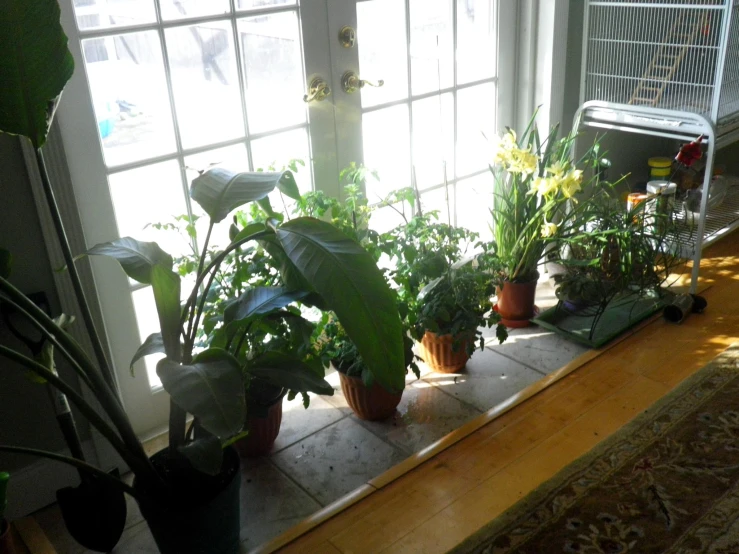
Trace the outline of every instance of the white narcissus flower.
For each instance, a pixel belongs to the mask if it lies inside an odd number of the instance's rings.
[[[546,172],[551,175],[561,178],[567,169],[568,165],[568,162],[562,163],[561,161],[557,161],[552,165],[546,168]]]
[[[540,196],[545,196],[557,190],[561,181],[555,177],[536,177],[533,181],[530,193],[536,193]]]
[[[580,170],[572,170],[563,176],[561,187],[562,193],[566,198],[572,198],[575,194],[581,190],[581,185],[583,178],[583,172]]]
[[[538,164],[538,158],[529,148],[524,150],[517,148],[513,148],[510,152],[510,160],[508,170],[511,173],[520,173],[523,175],[535,174]]]
[[[542,238],[549,238],[553,237],[556,233],[558,229],[557,225],[554,223],[543,223],[541,230],[541,234]]]
[[[515,131],[510,130],[501,137],[497,137],[493,149],[493,163],[496,165],[501,165],[507,169],[511,161],[511,152],[515,149],[517,149],[516,136]]]

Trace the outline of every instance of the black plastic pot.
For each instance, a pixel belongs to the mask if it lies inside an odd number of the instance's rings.
[[[233,448],[224,449],[224,459],[221,472],[215,476],[209,476],[189,468],[172,466],[165,450],[153,455],[152,462],[158,470],[168,476],[167,481],[172,484],[173,494],[168,497],[139,502],[141,512],[148,524],[158,548],[162,554],[238,554],[240,542],[240,486],[241,482],[239,457]]]
[[[0,518],[0,554],[16,554],[17,550],[15,548],[10,526],[6,520]]]

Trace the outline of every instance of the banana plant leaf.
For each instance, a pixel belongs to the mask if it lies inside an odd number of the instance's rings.
[[[303,276],[336,314],[379,384],[390,391],[402,391],[405,383],[405,366],[402,328],[396,302],[382,273],[369,253],[329,223],[307,217],[294,219],[277,227],[276,235],[286,254]]]
[[[61,92],[74,71],[74,61],[67,47],[68,40],[60,23],[60,10],[57,0],[5,0],[0,8],[0,80],[3,88],[0,97],[0,131],[28,137],[36,149],[40,148],[45,142]]]
[[[230,438],[242,429],[246,414],[243,377],[237,360],[225,351],[213,348],[205,351],[196,356],[192,364],[181,364],[167,358],[162,359],[157,365],[157,374],[160,378],[164,388],[179,407],[194,416],[205,430],[223,440]]]
[[[213,223],[217,223],[223,220],[233,210],[244,204],[264,198],[277,187],[289,172],[264,172],[236,173],[224,168],[213,168],[196,177],[191,184],[190,197],[197,202],[210,217]],[[293,177],[290,173],[288,180]]]

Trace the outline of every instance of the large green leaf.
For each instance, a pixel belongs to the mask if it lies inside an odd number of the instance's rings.
[[[180,317],[181,313],[180,302],[180,292],[181,284],[179,275],[160,265],[155,265],[151,271],[153,293],[159,319],[162,339],[167,357],[174,360],[180,360]]]
[[[180,364],[166,357],[157,364],[157,373],[161,380],[163,386],[178,406],[198,419],[200,425],[210,433],[222,439],[226,439],[240,431],[243,426],[245,418],[245,402],[243,377],[237,360],[225,351],[218,349],[209,349],[199,354],[190,365]]]
[[[160,248],[157,243],[139,241],[130,237],[123,237],[110,242],[97,244],[87,251],[88,255],[102,255],[114,258],[119,262],[127,275],[140,283],[151,284],[152,278],[152,269],[158,265],[170,270],[173,265],[173,258]]]
[[[0,96],[0,131],[28,137],[37,149],[44,145],[59,97],[74,70],[74,61],[67,47],[68,40],[60,23],[60,10],[57,0],[4,0],[0,6],[0,85],[2,89]]]
[[[149,335],[142,345],[137,350],[131,360],[129,368],[132,376],[134,376],[134,364],[143,357],[153,354],[165,352],[164,344],[161,333],[154,333]]]
[[[278,183],[277,188],[285,195],[292,199],[296,200],[300,200],[301,197],[298,186],[292,173],[293,172],[285,172],[285,173]]]
[[[199,204],[215,223],[220,222],[233,210],[246,203],[262,199],[277,187],[286,172],[253,172],[235,173],[223,168],[213,168],[203,173],[192,181],[190,192],[191,198]]]
[[[330,224],[313,218],[297,218],[277,228],[277,237],[291,261],[336,314],[380,385],[391,391],[403,390],[405,370],[402,328],[395,299],[384,278],[373,259],[364,249]]]
[[[286,253],[282,245],[275,235],[264,237],[258,240],[259,243],[272,258],[276,261],[281,278],[285,286],[293,290],[301,290],[310,292],[314,292],[314,287],[305,278]]]
[[[245,369],[250,375],[257,377],[274,385],[299,393],[311,392],[323,395],[333,395],[334,391],[332,386],[322,378],[308,365],[298,359],[283,353],[272,351],[262,355],[249,362]]]
[[[246,319],[254,315],[263,314],[282,308],[297,300],[302,299],[307,293],[303,291],[291,291],[284,287],[255,287],[249,289],[238,298],[227,306],[224,312],[224,322],[238,321]]]

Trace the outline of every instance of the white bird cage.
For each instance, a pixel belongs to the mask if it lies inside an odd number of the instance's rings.
[[[581,103],[594,100],[701,114],[714,123],[720,135],[739,127],[739,0],[614,0],[587,2],[585,20],[585,41],[581,93]]]
[[[716,150],[739,139],[739,0],[586,0],[585,5],[580,107],[575,115],[575,125],[658,136],[689,142],[701,134],[707,147],[699,217],[675,216],[684,226],[675,239],[675,245],[685,257],[693,259],[691,292],[696,292],[702,249],[730,231],[739,228],[739,186],[732,186],[720,210],[708,209]]]

